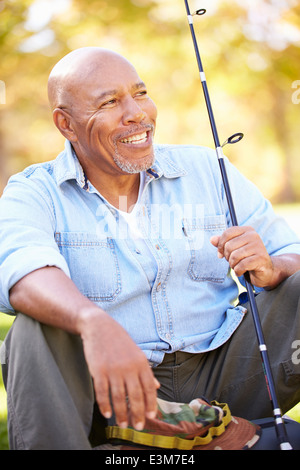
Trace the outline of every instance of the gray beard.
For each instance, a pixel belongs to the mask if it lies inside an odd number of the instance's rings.
[[[142,162],[132,162],[123,158],[121,154],[120,154],[115,145],[115,154],[113,155],[113,159],[117,166],[123,171],[129,174],[134,174],[139,173],[148,169],[153,165],[155,159],[154,154],[154,153],[150,155],[145,159],[144,158]]]

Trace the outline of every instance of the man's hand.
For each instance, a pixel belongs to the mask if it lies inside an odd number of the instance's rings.
[[[89,371],[93,379],[96,397],[100,410],[105,417],[110,417],[113,409],[118,424],[126,427],[128,420],[128,407],[129,405],[134,427],[141,429],[144,425],[146,415],[150,418],[156,415],[156,392],[160,385],[155,378],[144,354],[123,328],[104,311],[80,293],[74,283],[59,269],[55,267],[45,267],[32,272],[24,277],[14,285],[10,292],[10,301],[15,310],[24,313],[38,321],[77,335],[81,335],[86,360]]]
[[[269,255],[262,240],[255,230],[252,227],[244,226],[239,227],[236,226],[226,229],[221,236],[215,236],[211,237],[210,241],[218,250],[219,259],[225,257],[230,266],[238,277],[249,271],[251,282],[256,286],[271,289],[275,288],[277,285],[300,269],[300,255],[294,254],[285,254],[273,256]]]
[[[234,226],[224,231],[221,236],[213,236],[210,241],[218,250],[219,259],[225,257],[230,266],[238,277],[243,275],[247,271],[249,272],[251,281],[256,286],[261,287],[272,286],[274,279],[274,266],[272,260],[267,251],[260,237],[252,227],[238,227]]]
[[[96,398],[99,408],[104,417],[110,418],[114,410],[117,424],[122,427],[128,427],[128,406],[132,417],[134,427],[138,430],[142,430],[145,422],[145,417],[154,418],[157,410],[156,391],[159,386],[144,354],[120,325],[108,315],[99,309],[82,316],[79,328],[81,332],[86,360],[94,383]]]

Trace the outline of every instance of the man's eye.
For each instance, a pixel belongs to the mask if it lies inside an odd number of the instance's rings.
[[[136,96],[139,97],[139,96],[143,96],[147,95],[147,91],[146,90],[138,92]]]
[[[116,103],[116,99],[113,99],[109,100],[102,104],[101,107],[108,107],[114,105]]]

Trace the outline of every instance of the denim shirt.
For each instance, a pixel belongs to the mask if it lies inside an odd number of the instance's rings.
[[[61,269],[71,278],[82,293],[102,308],[121,324],[145,353],[150,363],[155,366],[162,361],[164,354],[178,350],[194,353],[209,351],[222,345],[235,332],[247,310],[237,303],[238,286],[231,274],[227,261],[218,258],[216,249],[209,241],[212,235],[220,234],[231,224],[217,159],[215,152],[206,147],[155,145],[155,164],[146,172],[145,183],[135,214],[139,232],[138,236],[132,233],[120,211],[108,203],[86,178],[72,147],[67,140],[65,149],[55,160],[31,166],[11,178],[0,201],[0,311],[15,314],[9,300],[9,289],[21,278],[32,271],[45,266],[55,266]],[[226,165],[239,225],[252,225],[261,236],[270,254],[300,253],[300,241],[281,218],[276,217],[270,205],[252,183],[246,180],[226,159]]]

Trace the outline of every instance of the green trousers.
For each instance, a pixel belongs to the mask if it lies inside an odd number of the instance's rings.
[[[95,405],[93,385],[85,360],[80,338],[51,327],[43,325],[19,313],[2,347],[1,356],[3,377],[7,393],[9,443],[11,449],[64,450],[90,449],[102,441],[105,422]],[[249,306],[245,304],[248,311],[242,323],[228,341],[219,349],[203,354],[192,354],[181,352],[166,354],[163,362],[153,370],[161,385],[158,393],[160,397],[172,401],[189,402],[192,398],[204,396],[208,399],[228,403],[233,415],[252,419],[273,416],[265,380],[252,317]],[[279,403],[283,414],[300,401],[300,271],[273,290],[260,293],[256,298],[273,373]]]

